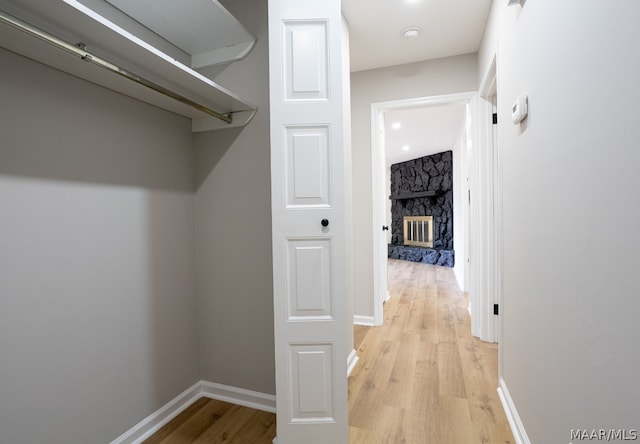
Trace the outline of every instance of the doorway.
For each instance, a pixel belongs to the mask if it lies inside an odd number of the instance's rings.
[[[464,291],[468,291],[469,281],[469,273],[467,269],[469,258],[469,223],[470,213],[467,199],[469,184],[470,149],[472,145],[473,129],[471,117],[475,111],[477,96],[474,92],[373,103],[371,107],[372,175],[373,218],[373,289],[374,325],[381,325],[383,321],[383,306],[389,295],[387,288],[387,261],[390,232],[385,228],[390,226],[389,183],[389,164],[449,150],[453,151],[454,250],[456,256],[454,270],[459,287]],[[422,119],[423,143],[403,142],[396,135],[401,133],[404,118],[396,120],[396,117],[406,117],[409,122]],[[437,119],[433,129],[430,133],[425,127],[428,123],[426,120]],[[439,133],[441,137],[446,127],[447,134],[443,138],[433,137],[433,133]],[[396,144],[393,155],[388,148],[390,144]],[[416,140],[414,135],[406,139]]]

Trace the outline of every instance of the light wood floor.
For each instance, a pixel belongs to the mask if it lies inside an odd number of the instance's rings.
[[[391,296],[384,309],[384,325],[380,327],[355,327],[355,343],[360,360],[349,379],[349,416],[351,444],[425,443],[442,444],[503,444],[515,442],[509,428],[497,394],[497,345],[482,342],[471,336],[467,298],[457,288],[452,269],[396,260],[389,260],[389,285]]]
[[[396,260],[389,260],[389,284],[391,299],[385,305],[385,324],[380,327],[355,327],[355,344],[360,359],[349,379],[349,404],[350,444],[511,444],[515,442],[510,431],[497,394],[497,346],[479,341],[471,336],[467,298],[457,289],[452,269]],[[149,444],[233,443],[270,444],[275,434],[275,415],[208,399],[203,397],[145,442]]]

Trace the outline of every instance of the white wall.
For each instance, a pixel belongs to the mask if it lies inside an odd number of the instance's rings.
[[[353,169],[353,189],[355,284],[354,289],[354,314],[358,316],[373,317],[373,251],[371,173],[371,103],[473,91],[477,89],[477,59],[475,54],[454,57],[373,70],[354,72],[351,76],[351,101]]]
[[[0,441],[13,444],[50,443],[80,444],[110,441],[198,380],[194,250],[193,185],[190,121],[96,86],[0,49],[0,304]]]
[[[453,236],[454,242],[453,246],[455,253],[455,264],[453,269],[459,288],[463,291],[468,291],[467,248],[468,240],[465,234],[465,228],[467,221],[465,215],[468,215],[468,200],[467,195],[468,191],[467,176],[468,178],[467,163],[467,123],[465,118],[461,123],[461,127],[452,149],[453,155]]]
[[[253,120],[246,127],[193,135],[196,154],[196,233],[198,306],[201,374],[205,380],[270,394],[275,394],[271,233],[269,116],[268,79],[267,1],[238,0],[222,2],[257,38],[256,46],[246,58],[229,66],[215,80],[224,87],[237,92],[246,100],[256,105],[258,110]]]
[[[570,0],[561,2],[529,1],[523,6],[507,7],[505,2],[493,2],[488,31],[480,53],[480,76],[486,71],[490,57],[497,50],[499,135],[503,204],[503,341],[501,345],[502,376],[532,443],[569,442],[571,428],[639,428],[640,392],[638,340],[640,336],[640,279],[638,253],[640,242],[640,201],[637,196],[639,155],[637,130],[640,68],[640,32],[637,26],[639,2],[606,2],[591,0]],[[509,108],[519,93],[528,93],[531,114],[521,126],[510,123]]]

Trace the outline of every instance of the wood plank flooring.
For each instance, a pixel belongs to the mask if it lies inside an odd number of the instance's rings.
[[[471,336],[467,297],[457,289],[452,269],[396,260],[389,260],[389,285],[391,296],[384,309],[384,325],[380,327],[368,327],[356,326],[354,339],[360,360],[349,379],[349,402],[350,444],[430,444],[511,444],[515,443],[497,395],[497,345],[485,343]]]
[[[355,327],[354,339],[360,360],[349,379],[349,430],[350,444],[511,444],[515,443],[497,395],[497,345],[482,342],[471,336],[467,298],[457,289],[452,269],[396,260],[389,260],[389,283],[391,298],[385,305],[385,321],[382,327]],[[243,444],[270,444],[275,434],[275,415],[208,399],[203,397],[147,440],[146,444],[238,443]]]
[[[144,442],[144,444],[227,444],[231,443],[246,444],[271,444],[276,434],[275,414],[244,407],[206,398],[200,398],[175,418]]]

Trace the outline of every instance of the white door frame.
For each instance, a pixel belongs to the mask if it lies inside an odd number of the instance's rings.
[[[373,289],[374,325],[383,325],[383,305],[388,296],[386,273],[387,255],[386,235],[382,235],[381,227],[386,224],[386,201],[388,197],[386,190],[385,169],[385,149],[383,136],[383,113],[392,109],[423,106],[432,106],[459,103],[466,103],[471,109],[467,117],[475,115],[476,92],[459,93],[379,102],[371,104],[371,141],[372,195],[373,215],[372,219],[373,227]],[[466,238],[464,245],[468,245]]]
[[[499,158],[492,116],[494,112],[493,98],[496,94],[496,64],[495,57],[484,76],[480,86],[477,103],[477,145],[472,152],[472,173],[471,180],[473,188],[471,210],[472,232],[471,236],[473,248],[471,258],[470,308],[472,323],[472,334],[486,342],[501,342],[500,325],[500,317],[493,314],[494,304],[501,305],[501,211]]]
[[[391,108],[384,105],[389,102],[375,103],[371,105],[372,176],[373,240],[373,309],[373,325],[378,326],[383,324],[383,304],[389,297],[387,278],[387,233],[382,231],[382,226],[387,224],[386,197],[386,181],[383,112]]]

